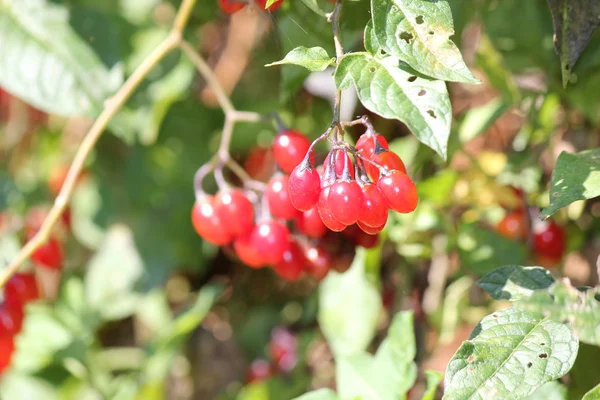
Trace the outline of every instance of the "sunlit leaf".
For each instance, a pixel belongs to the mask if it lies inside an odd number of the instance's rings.
[[[600,400],[600,384],[598,385],[586,393],[582,399],[583,400]]]
[[[532,394],[524,400],[565,400],[568,398],[567,393],[567,387],[557,381],[552,381],[546,383],[539,388]]]
[[[443,373],[437,371],[429,370],[425,370],[425,374],[427,382],[427,386],[426,390],[421,399],[422,400],[434,400],[438,388],[440,383],[443,379]]]
[[[308,48],[301,46],[290,51],[282,60],[265,65],[267,66],[271,66],[287,64],[291,64],[301,66],[313,72],[323,71],[336,60],[328,55],[326,50],[320,47],[316,47]]]

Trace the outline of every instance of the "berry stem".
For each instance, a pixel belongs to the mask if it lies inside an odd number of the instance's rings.
[[[205,177],[214,170],[216,163],[218,159],[214,156],[210,161],[199,168],[195,174],[194,179],[194,190],[197,202],[206,195],[202,187],[202,183]]]
[[[337,0],[335,7],[333,11],[330,15],[329,19],[332,24],[333,34],[334,43],[336,52],[336,62],[338,65],[344,55],[343,47],[341,42],[340,25],[340,19],[342,8],[343,0]],[[333,125],[338,125],[340,121],[341,95],[341,91],[337,89],[334,102],[334,108]]]
[[[244,187],[254,190],[260,191],[264,191],[266,189],[266,185],[262,182],[255,180],[253,180],[251,176],[246,172],[244,168],[240,166],[237,162],[232,159],[228,160],[226,165],[243,183]]]

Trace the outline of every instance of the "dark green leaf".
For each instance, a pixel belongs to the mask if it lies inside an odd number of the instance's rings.
[[[589,391],[600,382],[600,372],[597,368],[597,362],[600,358],[600,347],[584,343],[580,343],[579,351],[574,365],[569,374],[569,398],[572,400],[579,400]]]
[[[335,79],[338,89],[344,89],[353,84],[361,101],[366,108],[386,118],[394,118],[404,122],[420,141],[435,150],[442,158],[446,160],[447,144],[450,131],[451,115],[451,106],[447,90],[444,82],[421,77],[410,68],[392,57],[375,58],[368,53],[352,53],[343,57],[335,72]]]
[[[600,384],[598,384],[598,385],[585,394],[582,400],[600,400]]]
[[[489,293],[493,298],[514,301],[530,297],[537,290],[546,289],[555,283],[555,279],[549,271],[542,267],[503,266],[487,274],[476,283]]]
[[[600,3],[592,1],[580,0],[548,0],[548,4],[552,13],[552,17],[554,26],[554,43],[557,51],[561,59],[561,66],[563,81],[563,86],[566,86],[570,79],[573,68],[590,39],[595,30],[600,26]]]
[[[562,152],[559,157],[555,168],[552,174],[550,197],[550,205],[542,210],[540,217],[544,219],[555,213],[559,209],[568,205],[575,201],[589,199],[600,196],[600,149],[587,150],[574,154]]]
[[[426,390],[421,399],[422,400],[434,400],[438,388],[440,383],[443,379],[443,373],[438,371],[430,370],[425,370],[425,374],[427,382],[427,386]]]
[[[322,10],[319,7],[316,0],[302,0],[302,1],[307,7],[318,15],[323,16],[321,17],[326,17],[326,13]]]
[[[468,341],[464,342],[454,355],[447,367],[445,381],[445,400],[460,399],[516,398],[528,396],[545,383],[560,378],[570,370],[576,358],[578,347],[578,341],[568,325],[556,322],[539,314],[510,307],[485,317],[476,328]]]
[[[329,57],[326,50],[320,47],[316,47],[308,48],[301,46],[290,51],[282,60],[265,65],[268,66],[291,64],[301,66],[313,72],[322,71],[326,69],[330,65],[334,63],[335,58]]]
[[[319,389],[305,394],[301,396],[295,398],[294,400],[337,400],[338,398],[337,394],[332,390],[328,388],[322,388],[324,389]]]
[[[408,0],[371,0],[374,32],[383,50],[407,63],[416,70],[426,75],[443,80],[471,83],[481,83],[472,74],[466,66],[458,48],[450,39],[454,32],[451,10],[447,1]]]

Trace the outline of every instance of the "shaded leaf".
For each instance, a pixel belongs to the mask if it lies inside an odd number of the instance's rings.
[[[547,0],[551,11],[554,28],[554,42],[556,50],[560,57],[563,82],[563,86],[566,86],[570,79],[573,68],[592,36],[594,32],[600,25],[600,3],[592,1],[580,0]]]
[[[440,383],[443,379],[443,373],[438,371],[430,370],[425,370],[425,374],[427,385],[426,389],[421,399],[422,400],[434,400],[438,388]]]
[[[325,70],[330,65],[334,63],[335,59],[329,56],[326,50],[320,47],[316,47],[308,48],[301,46],[290,51],[282,60],[265,65],[268,66],[291,64],[301,66],[313,72],[317,72]]]
[[[555,213],[559,209],[568,205],[577,200],[585,200],[600,196],[600,149],[592,149],[573,154],[564,152],[559,155],[556,166],[552,174],[550,196],[550,205],[542,210],[540,217],[544,219]]]
[[[600,384],[598,384],[598,385],[586,393],[582,399],[583,400],[600,400]]]
[[[323,17],[326,17],[326,13],[321,9],[319,7],[316,0],[302,0],[302,1],[306,6],[308,8],[312,11],[319,15]]]
[[[486,78],[490,83],[494,87],[501,91],[506,102],[513,104],[517,103],[521,100],[521,95],[513,74],[507,69],[503,55],[496,49],[487,35],[482,34],[477,50],[476,57],[477,66],[485,73]]]
[[[450,39],[454,32],[451,10],[447,1],[406,0],[371,0],[374,32],[383,50],[407,63],[416,70],[426,75],[443,80],[471,83],[481,83],[472,74],[467,67],[458,48]]]
[[[579,342],[568,325],[559,323],[544,317],[541,314],[512,308],[508,308],[487,316],[481,321],[472,334],[470,340],[463,342],[447,366],[445,381],[445,399],[521,398],[529,395],[545,383],[560,378],[568,372],[575,360]]]
[[[444,82],[418,76],[412,69],[392,57],[375,58],[368,53],[352,53],[343,57],[335,72],[336,87],[343,90],[353,84],[357,90],[358,97],[366,108],[386,118],[394,118],[404,122],[417,138],[435,151],[445,160],[447,153],[447,144],[450,131],[451,115],[451,106],[447,90]]]
[[[319,389],[305,394],[301,396],[295,398],[294,400],[337,400],[338,398],[337,394],[332,390],[328,388],[322,388],[324,389]]]
[[[546,383],[539,388],[532,394],[525,399],[527,400],[567,400],[567,387],[557,381],[552,381]]]
[[[555,283],[555,279],[549,271],[542,267],[503,266],[494,270],[486,275],[477,282],[478,285],[489,293],[494,299],[501,300],[510,300],[515,301],[530,297],[537,290],[546,289]]]

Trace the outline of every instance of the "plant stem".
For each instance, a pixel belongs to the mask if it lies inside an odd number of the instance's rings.
[[[344,54],[343,47],[341,42],[340,25],[339,21],[341,13],[343,0],[337,0],[335,7],[331,15],[331,20],[333,31],[333,36],[336,54],[336,63],[338,65]],[[334,110],[333,125],[337,125],[340,121],[341,95],[341,91],[337,89],[334,102]]]

